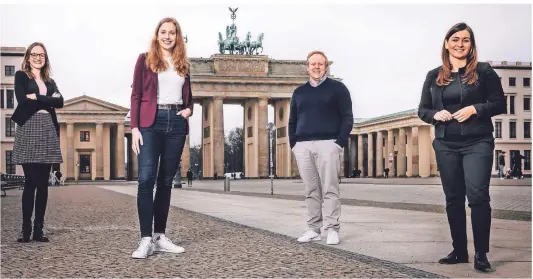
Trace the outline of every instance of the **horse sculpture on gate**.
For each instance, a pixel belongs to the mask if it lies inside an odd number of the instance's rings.
[[[264,37],[264,33],[260,33],[258,36],[258,37],[257,41],[255,41],[251,42],[249,49],[249,55],[253,55],[255,50],[255,55],[258,55],[260,52],[258,50],[260,47],[262,53],[263,50],[262,43]]]

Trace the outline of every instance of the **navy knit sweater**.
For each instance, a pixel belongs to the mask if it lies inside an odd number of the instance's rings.
[[[311,86],[308,82],[300,86],[295,90],[291,99],[290,110],[290,114],[288,127],[290,145],[291,149],[298,141],[322,140],[335,139],[337,144],[342,147],[347,146],[349,135],[353,126],[353,118],[351,97],[349,91],[342,82],[327,78],[323,83],[316,87]]]

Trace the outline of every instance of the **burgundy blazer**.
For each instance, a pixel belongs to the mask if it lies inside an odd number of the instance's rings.
[[[152,126],[155,120],[157,109],[158,78],[158,74],[153,72],[150,68],[146,66],[146,52],[139,55],[136,63],[132,87],[130,114],[130,125],[132,129],[141,127],[143,128]],[[193,101],[190,80],[190,74],[186,73],[185,82],[182,89],[182,95],[183,105],[193,111]],[[186,127],[187,135],[189,131],[188,118]]]

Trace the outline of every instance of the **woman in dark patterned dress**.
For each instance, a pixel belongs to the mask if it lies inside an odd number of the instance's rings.
[[[49,242],[48,236],[43,231],[45,214],[48,196],[48,183],[49,175],[52,164],[62,163],[62,159],[59,141],[59,126],[54,109],[63,107],[63,98],[59,91],[55,82],[50,76],[50,63],[46,49],[42,43],[36,42],[28,46],[20,70],[15,73],[15,92],[18,105],[11,118],[18,125],[15,136],[13,158],[14,163],[22,165],[25,177],[25,185],[22,197],[22,230],[18,242],[29,242],[32,231],[32,214],[35,206],[35,216],[33,226],[33,240],[43,242]]]

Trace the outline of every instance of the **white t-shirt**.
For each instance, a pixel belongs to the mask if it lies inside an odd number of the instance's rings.
[[[173,64],[172,57],[168,56],[165,58],[169,65],[167,70],[158,74],[158,104],[183,104],[182,95],[182,88],[185,82],[185,78],[180,76],[174,69]]]

